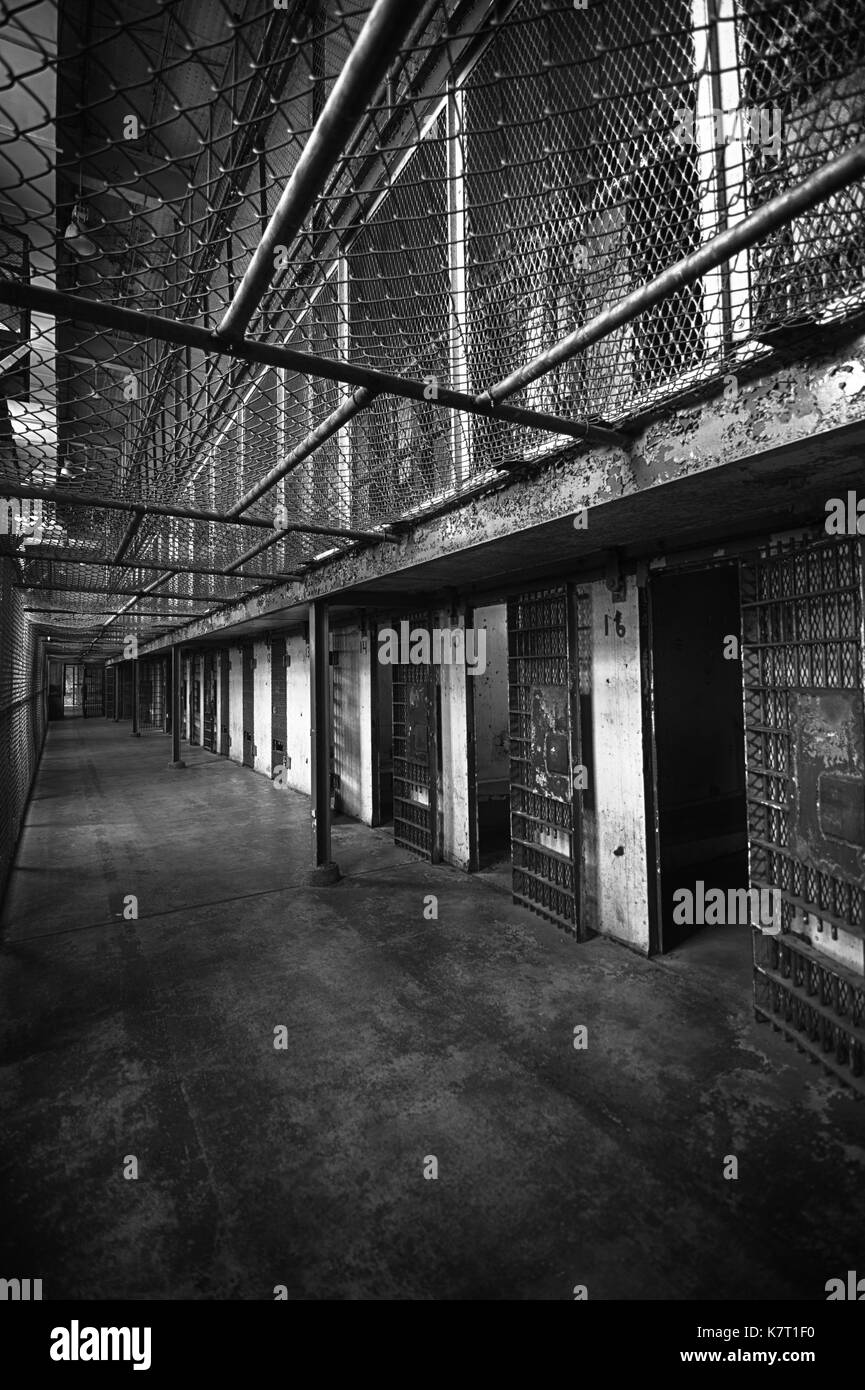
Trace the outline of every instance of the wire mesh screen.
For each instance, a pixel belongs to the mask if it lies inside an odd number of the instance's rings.
[[[25,601],[21,592],[13,587],[15,576],[14,564],[8,557],[0,555],[0,766],[3,770],[0,776],[0,899],[4,892],[47,725],[47,663],[45,638],[37,638],[23,610]]]
[[[583,10],[567,0],[426,0],[415,8],[392,6],[396,31],[379,79],[361,93],[350,134],[330,151],[327,168],[274,252],[242,334],[220,353],[211,337],[236,302],[299,159],[321,138],[320,120],[374,8],[328,0],[253,0],[238,9],[221,0],[11,1],[0,40],[0,491],[20,506],[17,551],[42,611],[40,630],[73,631],[80,661],[114,656],[127,637],[165,634],[195,616],[319,565],[512,463],[560,452],[567,438],[553,426],[452,412],[438,396],[447,387],[474,398],[703,243],[863,139],[865,0],[790,3],[595,0]],[[642,412],[769,353],[789,330],[832,321],[863,307],[862,186],[854,183],[691,285],[685,286],[513,395],[514,405],[561,421],[627,424]],[[261,362],[252,350],[270,347],[306,354],[304,361]],[[323,429],[360,382],[373,396]],[[35,291],[72,297],[37,310]],[[128,309],[151,317],[129,323],[109,316]],[[10,283],[21,292],[15,305],[1,299]]]
[[[861,7],[830,0],[818,4],[770,6],[740,0],[739,11],[743,98],[746,110],[772,113],[759,139],[752,140],[747,156],[751,201],[756,205],[796,183],[828,162],[834,153],[865,138],[865,32]],[[861,305],[865,286],[865,191],[859,184],[846,188],[769,238],[751,254],[754,289],[752,309],[757,330],[770,330],[797,320],[806,322]]]
[[[859,936],[865,935],[865,879],[862,866],[865,826],[861,808],[865,726],[863,715],[861,546],[857,540],[820,543],[749,563],[743,567],[743,670],[745,701],[751,879],[757,887],[774,889],[784,900],[785,924],[796,914],[811,913]]]

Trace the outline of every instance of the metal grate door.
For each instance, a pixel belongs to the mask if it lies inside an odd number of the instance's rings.
[[[117,668],[120,685],[120,704],[119,719],[124,720],[132,720],[133,694],[133,675],[131,665],[127,662]]]
[[[865,934],[865,720],[863,716],[862,541],[842,538],[797,545],[742,563],[743,661],[751,886],[773,891],[781,909],[781,936],[752,928],[756,1017],[769,1020],[828,1069],[865,1092],[865,981],[861,974],[861,939]],[[851,945],[858,947],[859,971],[849,953]]]
[[[103,668],[85,666],[83,681],[83,714],[88,717],[95,717],[102,716],[104,712],[103,695]]]
[[[574,810],[574,770],[579,764],[579,691],[575,692],[576,638],[573,594],[563,586],[523,594],[508,601],[511,829],[514,900],[579,937],[584,935],[578,907],[579,822]]]
[[[206,651],[204,655],[204,707],[203,730],[203,746],[212,752],[216,752],[216,708],[217,700],[216,655],[213,651]]]
[[[279,769],[287,766],[287,714],[286,691],[286,643],[284,637],[272,637],[271,642],[271,736],[272,746],[271,765],[274,777]]]
[[[243,733],[243,746],[242,761],[244,766],[254,767],[255,746],[254,741],[254,672],[256,664],[252,644],[244,644],[241,649],[242,671]]]
[[[113,718],[115,710],[116,670],[115,666],[107,666],[104,672],[104,686],[105,690],[104,705],[104,712],[106,717]]]
[[[437,861],[437,832],[436,779],[437,769],[434,673],[430,664],[406,664],[393,666],[393,770],[394,842],[427,860]],[[408,618],[409,632],[419,627],[430,632],[429,617],[425,612]]]
[[[166,699],[166,667],[163,659],[141,660],[139,667],[139,732],[157,731],[163,732],[165,728]]]
[[[203,658],[197,655],[192,658],[191,667],[192,694],[191,729],[190,742],[197,745],[202,744],[201,733],[202,666]]]
[[[229,755],[229,653],[227,648],[222,648],[219,652],[218,660],[219,668],[219,741],[218,752],[225,757]]]

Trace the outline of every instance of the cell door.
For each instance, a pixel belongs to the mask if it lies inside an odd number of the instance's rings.
[[[103,669],[96,667],[85,667],[83,682],[83,711],[86,716],[91,717],[101,716],[104,712]]]
[[[750,873],[751,887],[765,891],[766,920],[752,927],[756,1017],[767,1019],[835,1074],[865,1093],[865,980],[862,975],[862,939],[865,934],[865,718],[863,714],[863,543],[857,538],[835,538],[778,549],[743,563],[743,659]]]
[[[578,904],[580,851],[578,816],[575,812],[575,773],[582,760],[579,755],[579,699],[575,597],[568,585],[513,596],[508,603],[508,638],[511,830],[514,900],[582,939],[586,934]]]
[[[202,740],[201,735],[202,671],[203,660],[201,656],[194,656],[191,664],[192,694],[192,707],[191,714],[192,730],[190,742],[194,744],[201,744]]]
[[[116,667],[110,666],[105,668],[104,677],[104,712],[106,717],[113,718],[115,706],[116,674]]]
[[[133,676],[131,664],[127,662],[119,668],[120,690],[120,720],[132,719],[133,705]]]
[[[204,709],[203,732],[203,746],[213,752],[216,752],[216,717],[217,695],[216,656],[212,650],[204,653]]]
[[[436,788],[437,762],[436,713],[436,689],[433,670],[429,664],[408,664],[393,666],[392,702],[393,706],[393,774],[394,842],[422,858],[438,862]],[[421,612],[408,619],[409,633],[416,628],[431,631],[427,614]]]
[[[252,644],[244,644],[241,650],[242,672],[242,701],[243,739],[242,762],[244,766],[254,767],[254,672],[256,664]]]
[[[218,654],[219,676],[219,753],[224,756],[229,756],[230,730],[229,701],[229,671],[230,663],[228,649],[221,649]]]
[[[286,691],[286,643],[284,637],[273,637],[271,641],[271,763],[272,773],[275,778],[278,768],[287,767],[287,714]]]

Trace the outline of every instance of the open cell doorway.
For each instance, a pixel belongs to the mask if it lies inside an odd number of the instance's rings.
[[[474,672],[470,678],[473,710],[477,869],[500,878],[510,892],[511,884],[510,771],[507,606],[502,603],[474,608],[473,625],[478,632],[485,632],[485,668]]]
[[[655,819],[656,949],[662,952],[680,951],[689,957],[750,972],[750,929],[747,923],[747,897],[737,890],[748,890],[748,840],[741,662],[739,658],[740,620],[739,570],[734,562],[708,568],[653,575],[650,586],[654,745],[653,752]]]

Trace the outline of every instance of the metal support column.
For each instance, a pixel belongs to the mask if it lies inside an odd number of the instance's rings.
[[[312,847],[313,864],[308,877],[310,884],[321,885],[333,883],[341,877],[338,866],[331,858],[331,821],[330,802],[331,734],[330,721],[329,620],[326,605],[317,600],[309,605],[311,795]]]
[[[114,706],[114,710],[113,717],[115,722],[119,721],[121,710],[121,690],[122,682],[121,678],[122,668],[122,664],[118,662],[115,667]]]
[[[181,648],[176,645],[171,648],[171,721],[172,759],[169,765],[169,769],[182,769],[187,766],[180,756],[180,737],[181,717],[180,702],[181,680]]]

